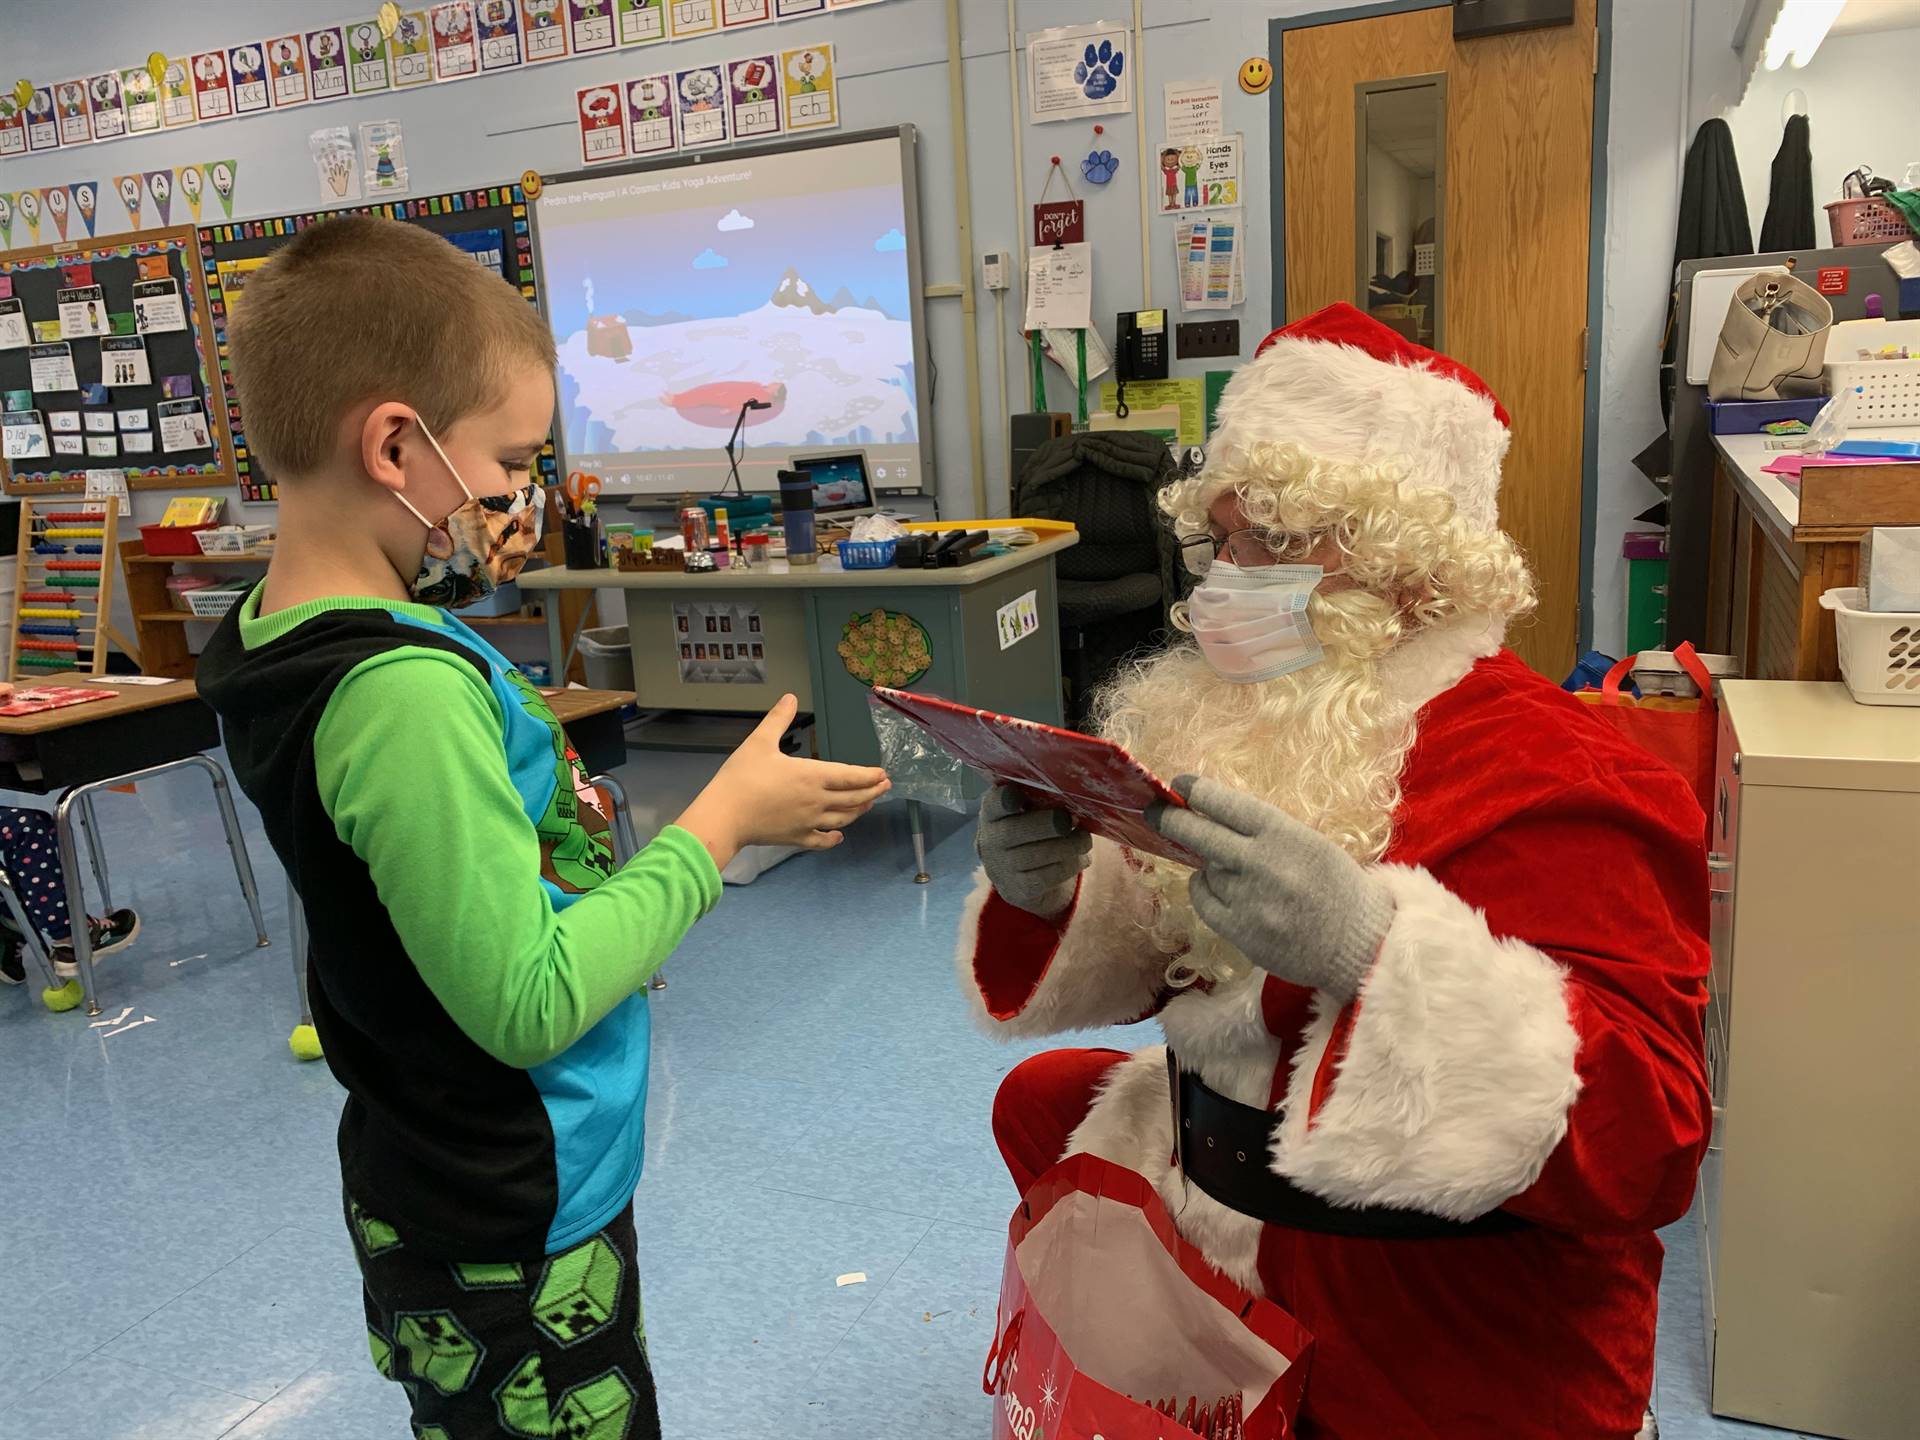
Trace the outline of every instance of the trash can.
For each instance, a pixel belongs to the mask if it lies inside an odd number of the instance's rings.
[[[582,661],[588,687],[595,690],[631,691],[635,690],[635,677],[627,625],[583,629],[579,636],[578,651]]]

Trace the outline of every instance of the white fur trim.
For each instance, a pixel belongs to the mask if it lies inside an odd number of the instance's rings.
[[[1388,865],[1376,871],[1395,896],[1396,916],[1358,1002],[1358,1017],[1322,1109],[1309,1117],[1311,1090],[1338,1011],[1324,996],[1291,1072],[1284,1114],[1271,1151],[1274,1169],[1334,1203],[1409,1207],[1460,1220],[1486,1213],[1532,1184],[1567,1130],[1567,1115],[1581,1088],[1575,1065],[1578,1038],[1568,1010],[1563,969],[1543,952],[1516,940],[1495,938],[1479,914],[1422,869]]]
[[[1511,438],[1486,397],[1423,366],[1416,368],[1383,361],[1355,348],[1319,341],[1283,337],[1239,371],[1223,392],[1210,451],[1226,454],[1249,450],[1257,442],[1287,441],[1314,455],[1339,462],[1404,465],[1410,483],[1444,489],[1454,497],[1461,517],[1479,531],[1497,530],[1500,468]]]
[[[1151,1046],[1134,1053],[1111,1070],[1086,1117],[1071,1137],[1065,1153],[1091,1153],[1142,1174],[1166,1203],[1182,1236],[1197,1247],[1217,1269],[1252,1294],[1264,1295],[1258,1272],[1258,1250],[1263,1223],[1227,1208],[1186,1180],[1172,1165],[1172,1122],[1164,1046]]]
[[[1388,700],[1414,712],[1461,681],[1478,661],[1496,653],[1503,642],[1507,622],[1483,616],[1467,616],[1430,630],[1422,631],[1405,640],[1379,661],[1379,679]]]
[[[992,888],[983,868],[963,908],[955,957],[959,982],[977,1024],[990,1035],[1005,1039],[1121,1024],[1138,1018],[1152,1006],[1161,989],[1168,958],[1153,944],[1147,929],[1149,897],[1145,887],[1136,882],[1116,843],[1097,837],[1090,866],[1083,874],[1076,907],[1051,961],[1027,1003],[1018,1014],[1003,1020],[990,1014],[976,974],[976,960],[986,958],[980,923]]]

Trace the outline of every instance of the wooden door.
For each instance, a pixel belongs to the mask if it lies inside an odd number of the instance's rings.
[[[1526,551],[1540,588],[1540,609],[1509,638],[1521,658],[1553,680],[1564,678],[1575,659],[1578,632],[1590,168],[1596,39],[1595,0],[1578,0],[1574,25],[1454,42],[1450,6],[1288,30],[1282,48],[1283,146],[1285,213],[1285,308],[1290,320],[1342,299],[1368,308],[1357,280],[1356,98],[1360,88],[1399,77],[1443,75],[1444,160],[1438,266],[1442,278],[1439,346],[1481,374],[1514,417],[1500,500],[1503,526]]]

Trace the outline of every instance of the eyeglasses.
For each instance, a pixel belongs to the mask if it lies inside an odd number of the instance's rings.
[[[1241,527],[1221,537],[1209,533],[1177,537],[1183,565],[1195,578],[1205,578],[1218,558],[1242,568],[1256,568],[1280,563],[1280,557],[1257,529]]]

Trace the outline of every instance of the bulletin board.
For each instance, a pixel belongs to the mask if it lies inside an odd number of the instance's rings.
[[[302,229],[342,214],[369,214],[416,224],[448,238],[519,289],[531,304],[538,305],[537,279],[524,191],[516,183],[368,205],[202,227],[199,237],[224,398],[223,419],[231,433],[241,500],[256,504],[277,500],[277,485],[249,446],[232,376],[227,329],[228,317],[244,292],[245,278]],[[554,447],[550,439],[537,462],[536,474],[548,485],[557,479]]]
[[[235,483],[233,446],[213,379],[213,331],[193,227],[176,227],[0,253],[0,277],[31,330],[61,323],[60,292],[86,292],[98,285],[102,324],[112,333],[51,336],[44,342],[68,345],[75,387],[106,384],[106,398],[89,402],[83,388],[41,390],[34,385],[32,348],[0,348],[0,392],[29,392],[53,448],[54,415],[80,415],[88,439],[113,437],[115,451],[0,460],[0,481],[9,495],[83,493],[87,469],[123,470],[130,489],[219,488]],[[140,330],[136,322],[135,286],[166,291],[165,280],[176,286],[177,303],[164,306],[145,298],[139,310],[157,325],[181,321],[179,329]],[[206,444],[166,450],[162,436],[204,439]],[[129,451],[126,435],[137,432],[151,437],[151,450]],[[143,357],[147,383],[114,383],[114,374],[134,375]],[[143,339],[140,357],[127,354],[126,340]],[[144,429],[128,422],[144,416]]]

